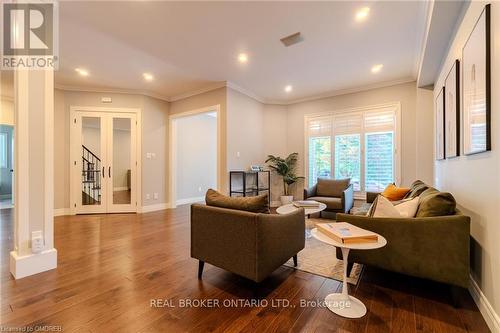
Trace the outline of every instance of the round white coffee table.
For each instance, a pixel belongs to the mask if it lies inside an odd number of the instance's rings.
[[[382,236],[377,234],[378,236],[378,241],[373,243],[368,243],[346,244],[340,243],[323,234],[315,227],[311,232],[312,236],[321,241],[330,245],[341,248],[343,260],[343,278],[342,293],[334,293],[327,295],[325,299],[326,305],[331,311],[343,317],[350,318],[362,318],[367,312],[365,305],[358,299],[352,296],[348,295],[347,274],[348,255],[350,249],[361,250],[367,250],[380,248],[386,245],[387,243],[386,239]]]
[[[326,204],[320,202],[319,207],[304,207],[306,217],[307,216],[311,214],[318,213],[326,209]],[[297,207],[292,204],[289,204],[278,207],[276,211],[279,214],[288,214],[293,212],[298,209]]]

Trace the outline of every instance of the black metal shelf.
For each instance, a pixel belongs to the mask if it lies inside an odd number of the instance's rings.
[[[258,195],[262,192],[267,192],[268,194],[269,203],[271,202],[270,185],[270,171],[230,171],[230,178],[229,182],[230,188],[230,196],[233,196],[233,194],[238,194],[244,197],[249,196],[254,196]],[[265,174],[265,180],[267,177],[267,184],[261,186],[259,180],[259,174]],[[236,185],[234,181],[237,175],[241,177],[241,184]],[[252,177],[255,183],[251,183]],[[234,188],[237,187],[237,189]]]

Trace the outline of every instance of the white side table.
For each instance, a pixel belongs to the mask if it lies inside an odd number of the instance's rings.
[[[348,255],[350,249],[361,250],[367,250],[381,248],[387,244],[387,240],[382,236],[378,234],[378,241],[373,243],[342,244],[321,233],[316,227],[311,232],[312,236],[321,241],[330,245],[341,248],[343,260],[343,278],[342,293],[333,293],[326,296],[325,301],[328,308],[333,312],[343,317],[350,318],[362,318],[367,312],[365,305],[358,299],[352,296],[348,295],[347,275]]]
[[[279,214],[288,214],[293,212],[298,209],[297,207],[292,204],[289,204],[278,207],[276,211]],[[304,208],[305,212],[306,217],[307,216],[311,214],[318,213],[326,209],[326,204],[320,202],[319,207],[310,207]]]

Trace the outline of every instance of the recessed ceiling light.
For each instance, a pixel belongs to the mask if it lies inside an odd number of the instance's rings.
[[[290,92],[294,89],[293,88],[291,85],[286,85],[288,86],[285,86],[284,90],[286,90],[284,91],[288,93]]]
[[[371,69],[372,74],[373,73],[377,73],[381,71],[380,70],[383,68],[383,64],[378,64],[374,65]]]
[[[152,81],[154,78],[152,74],[148,73],[143,73],[143,76],[146,81]]]
[[[241,63],[247,63],[248,61],[248,55],[244,53],[240,53],[238,56],[238,61]]]
[[[90,73],[86,70],[81,68],[77,68],[74,70],[82,76],[88,76],[89,74]]]
[[[370,8],[368,7],[364,7],[357,11],[357,12],[355,17],[358,22],[364,21],[368,16],[370,11]]]

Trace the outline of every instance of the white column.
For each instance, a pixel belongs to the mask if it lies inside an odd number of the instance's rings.
[[[14,183],[15,202],[14,215],[14,248],[10,255],[10,270],[13,276],[17,279],[52,269],[57,268],[57,253],[53,243],[54,226],[53,215],[53,179],[54,93],[53,79],[54,75],[52,70],[17,70],[14,75],[15,105],[15,123],[14,156],[15,160]],[[44,244],[42,251],[38,253],[33,253],[31,245],[32,232],[42,232]]]

